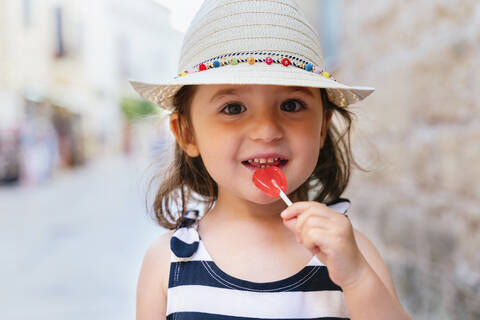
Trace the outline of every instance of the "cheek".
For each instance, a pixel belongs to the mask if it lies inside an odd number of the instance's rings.
[[[320,140],[318,139],[312,139],[304,145],[305,151],[307,157],[305,160],[305,166],[309,168],[310,172],[314,172],[313,171],[317,163],[320,151]]]
[[[200,152],[200,155],[207,170],[215,181],[217,177],[228,174],[228,165],[235,159],[236,151],[236,145],[234,137],[227,132],[220,132],[217,129],[205,127],[198,131],[200,134],[196,136],[196,143]]]
[[[320,123],[317,123],[313,121],[309,121],[297,129],[299,144],[309,149],[319,149],[321,141],[321,127]]]
[[[302,165],[306,171],[312,173],[317,163],[321,145],[321,134],[320,125],[310,124],[310,126],[305,126],[297,144],[297,149],[299,153],[303,155],[302,160]]]

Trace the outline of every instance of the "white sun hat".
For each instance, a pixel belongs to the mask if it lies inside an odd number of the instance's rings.
[[[363,99],[372,93],[375,89],[370,87],[344,85],[333,79],[324,67],[320,42],[317,32],[308,22],[296,3],[291,0],[205,0],[190,25],[183,40],[177,75],[152,83],[130,81],[135,90],[144,98],[168,110],[173,110],[172,98],[183,85],[214,84],[254,84],[311,87],[326,89],[329,100],[337,106],[344,107]]]

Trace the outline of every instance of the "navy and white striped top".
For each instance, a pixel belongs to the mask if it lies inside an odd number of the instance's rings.
[[[197,231],[198,211],[189,211],[184,219],[171,238],[171,263],[168,288],[167,309],[167,320],[232,320],[279,319],[348,319],[349,315],[341,288],[332,282],[328,275],[327,268],[314,255],[306,266],[299,272],[283,280],[261,283],[246,281],[231,276],[222,271],[214,262],[205,247]],[[350,203],[347,199],[340,199],[328,205],[343,214],[347,211]]]

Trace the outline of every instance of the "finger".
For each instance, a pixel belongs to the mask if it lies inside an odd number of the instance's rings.
[[[314,239],[311,243],[310,241],[307,245],[311,248],[309,250],[315,255],[316,255],[319,260],[326,266],[327,264],[327,254],[323,251],[321,246],[317,244],[317,243]],[[321,235],[319,235],[319,237],[324,237]],[[306,247],[307,247],[305,244],[303,245]]]
[[[281,215],[282,219],[287,220],[291,219],[291,218],[295,217],[310,207],[313,203],[305,201],[303,202],[296,202],[282,211],[280,215]]]
[[[301,234],[303,229],[308,228],[319,228],[327,230],[330,224],[331,224],[331,220],[323,216],[317,215],[314,208],[306,211],[301,215],[297,219],[295,227],[297,234]]]
[[[329,209],[323,204],[318,202],[310,201],[306,201],[302,202],[297,202],[288,207],[284,210],[281,213],[281,217],[285,220],[286,220],[290,219],[299,215],[303,212],[312,207],[316,207],[319,208],[319,211],[323,211],[328,212],[324,209]]]
[[[283,219],[284,224],[292,231],[298,236],[298,229],[297,227],[299,219],[303,221],[304,219],[305,221],[306,217],[311,215],[309,212],[310,209],[307,209],[307,211],[302,212],[300,215],[291,217],[292,218],[287,219]]]
[[[305,227],[314,228],[319,228],[327,230],[330,220],[326,218],[320,216],[308,215],[311,217],[307,222],[307,226]],[[304,229],[305,222],[302,223],[301,227],[297,227],[299,222],[297,218],[292,219],[288,220],[283,220],[284,225],[293,232],[296,236],[298,242],[301,242],[301,235],[300,237],[303,227]],[[302,219],[305,215],[301,215]]]
[[[318,251],[323,251],[322,248],[324,248],[327,242],[327,240],[329,236],[325,231],[319,228],[308,228],[310,229],[306,229],[302,230],[301,237],[302,242],[301,242],[305,247],[313,252]]]
[[[297,218],[291,218],[293,219],[285,220],[283,218],[283,222],[286,227],[296,234],[296,230],[295,226],[297,221]]]

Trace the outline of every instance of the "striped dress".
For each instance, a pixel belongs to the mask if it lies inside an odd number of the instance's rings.
[[[260,283],[247,281],[231,276],[220,269],[212,259],[204,245],[197,231],[198,211],[189,211],[171,238],[171,263],[168,288],[167,309],[167,320],[225,320],[282,319],[348,319],[348,313],[343,293],[340,287],[333,283],[328,274],[327,268],[314,255],[306,266],[297,273],[285,279],[277,281]],[[340,199],[328,205],[343,214],[347,211],[349,204],[348,199]]]

